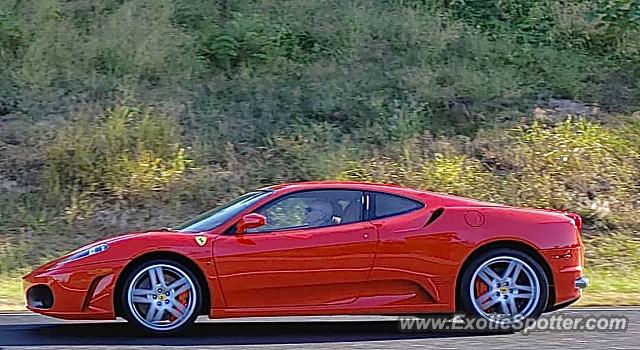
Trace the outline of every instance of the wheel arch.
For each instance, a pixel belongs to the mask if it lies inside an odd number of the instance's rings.
[[[208,314],[211,306],[211,296],[208,283],[204,273],[195,262],[182,254],[171,251],[155,251],[143,254],[133,259],[123,268],[118,277],[112,294],[114,306],[115,316],[121,316],[124,314],[120,296],[120,291],[124,288],[124,284],[131,271],[142,263],[156,259],[171,260],[182,264],[190,270],[196,277],[202,289],[203,297],[201,308],[198,313],[202,315]]]
[[[555,304],[555,287],[551,267],[544,257],[540,254],[536,248],[524,242],[511,240],[501,240],[497,241],[493,241],[482,245],[478,247],[469,254],[461,265],[456,276],[455,294],[456,312],[463,310],[458,297],[458,293],[463,273],[472,261],[478,256],[493,249],[506,248],[517,250],[530,256],[541,266],[548,280],[549,286],[549,296],[545,310],[547,310]]]

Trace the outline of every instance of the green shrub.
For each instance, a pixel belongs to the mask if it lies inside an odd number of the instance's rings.
[[[247,69],[255,69],[269,62],[276,62],[282,59],[289,60],[296,63],[308,63],[324,50],[320,41],[314,34],[309,31],[288,23],[272,23],[264,15],[254,14],[247,16],[237,13],[221,26],[214,22],[204,27],[200,35],[198,53],[214,67],[230,72],[240,67]]]
[[[404,159],[399,162],[386,157],[365,162],[357,162],[355,167],[342,173],[341,178],[351,180],[373,182],[394,183],[406,186],[440,192],[454,194],[487,200],[500,200],[497,185],[497,179],[478,161],[463,155],[445,155],[436,153],[433,157],[417,164]]]
[[[348,138],[342,138],[338,129],[327,123],[315,123],[307,125],[301,125],[286,133],[275,135],[270,139],[267,147],[265,160],[256,175],[268,183],[334,178],[344,167],[344,160],[354,153]]]
[[[634,211],[634,198],[638,193],[638,154],[633,148],[633,143],[622,133],[615,130],[608,130],[599,125],[584,121],[574,121],[570,119],[555,126],[546,126],[540,123],[535,123],[529,128],[516,130],[494,147],[503,147],[492,157],[494,162],[504,168],[509,169],[508,180],[509,197],[516,204],[520,204],[576,210],[587,216],[609,215],[610,210],[613,217]]]
[[[48,193],[52,195],[66,194],[72,198],[72,206],[80,198],[90,195],[114,196],[120,198],[164,189],[170,184],[180,179],[192,162],[186,155],[180,140],[181,130],[176,121],[168,117],[156,114],[151,110],[144,110],[123,106],[117,106],[107,112],[105,117],[95,120],[80,117],[70,121],[59,131],[56,138],[48,150],[44,181]]]
[[[76,9],[73,4],[63,3],[58,0],[45,0],[36,2],[28,2],[24,7],[34,13],[23,26],[27,32],[24,53],[21,57],[21,68],[15,76],[18,81],[28,87],[43,89],[51,87],[76,88],[92,88],[110,90],[119,85],[133,87],[172,83],[198,73],[200,69],[200,63],[190,50],[192,46],[191,37],[172,23],[173,12],[172,1],[166,0],[161,1],[135,0],[119,3],[102,4],[95,7]]]
[[[0,8],[0,58],[7,59],[15,56],[22,45],[22,38],[23,34],[19,26],[18,19],[16,15],[12,13],[4,11]]]
[[[200,70],[198,60],[193,57],[191,37],[173,24],[172,19],[174,13],[172,1],[164,0],[160,1],[137,0],[126,2],[103,19],[99,20],[87,41],[87,59],[90,65],[90,73],[102,75],[109,80],[129,85],[174,84],[197,74]]]
[[[600,0],[594,14],[600,21],[603,31],[602,43],[607,43],[611,46],[620,49],[620,54],[627,56],[640,54],[637,37],[640,33],[640,2],[632,0]]]
[[[31,38],[25,47],[21,67],[15,74],[18,81],[28,87],[35,88],[46,88],[52,86],[70,87],[87,77],[82,74],[87,71],[84,66],[82,47],[83,40],[81,34],[64,14],[59,0],[45,0],[34,3],[33,17],[27,32]]]
[[[352,161],[340,177],[367,181],[396,183],[404,185],[523,206],[569,209],[580,213],[593,223],[622,224],[636,224],[640,186],[640,156],[637,145],[638,133],[628,126],[618,129],[613,127],[607,128],[587,121],[569,119],[556,125],[546,125],[535,121],[531,126],[518,128],[505,132],[486,133],[470,144],[454,147],[446,153],[429,150],[395,151],[368,161]]]

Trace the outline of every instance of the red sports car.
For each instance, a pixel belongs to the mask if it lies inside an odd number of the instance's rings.
[[[494,322],[513,322],[565,306],[577,300],[588,281],[583,274],[584,251],[581,239],[581,218],[575,214],[556,211],[517,208],[389,185],[339,182],[315,182],[278,185],[250,192],[172,229],[123,235],[91,244],[44,265],[23,278],[28,309],[45,315],[68,319],[113,319],[119,316],[149,332],[163,334],[177,332],[192,324],[200,313],[213,318],[256,316],[366,314],[418,314],[462,312]]]

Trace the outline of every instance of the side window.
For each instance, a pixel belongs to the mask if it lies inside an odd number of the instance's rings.
[[[373,207],[372,209],[373,219],[397,215],[419,209],[423,207],[423,204],[414,200],[399,196],[381,193],[370,193],[373,198]]]
[[[267,225],[248,232],[259,232],[299,228],[310,228],[352,223],[362,220],[363,213],[362,204],[363,192],[348,190],[317,190],[290,194],[274,201],[256,211],[267,218]]]

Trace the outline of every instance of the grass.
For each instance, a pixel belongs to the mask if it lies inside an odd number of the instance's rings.
[[[585,290],[583,297],[577,305],[584,306],[610,306],[633,305],[640,305],[640,294],[639,290],[640,284],[640,273],[637,269],[629,271],[620,270],[598,269],[587,269],[586,274],[590,279],[590,284],[589,288]]]
[[[0,311],[24,310],[25,306],[24,298],[22,288],[21,274],[13,274],[11,275],[0,275]]]

